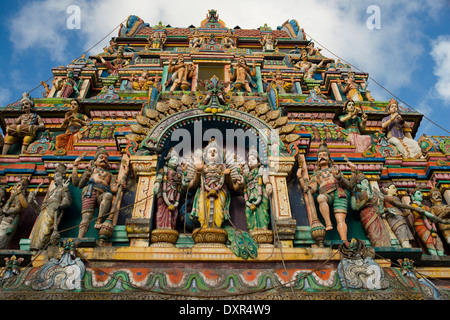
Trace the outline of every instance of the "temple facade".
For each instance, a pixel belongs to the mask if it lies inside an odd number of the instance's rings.
[[[415,136],[423,115],[400,104],[394,97],[388,101],[376,101],[367,85],[369,75],[341,61],[326,57],[306,36],[297,20],[289,20],[276,27],[257,26],[253,29],[229,28],[215,10],[209,10],[199,26],[179,27],[145,22],[132,14],[100,54],[80,57],[67,65],[53,68],[53,81],[42,82],[43,94],[24,94],[21,100],[1,108],[2,148],[0,163],[1,220],[0,225],[1,299],[250,299],[254,300],[449,299],[450,262],[450,136]]]

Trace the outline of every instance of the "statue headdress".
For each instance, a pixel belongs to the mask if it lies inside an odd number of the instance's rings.
[[[105,147],[101,144],[97,147],[97,150],[95,156],[95,161],[99,156],[101,154],[106,154],[108,157],[109,159],[109,155]]]
[[[65,165],[66,164],[61,163],[59,164],[58,165],[55,170],[55,175],[56,173],[60,173],[64,176],[65,176],[67,168]]]
[[[21,104],[25,101],[27,101],[31,104],[31,108],[34,109],[34,103],[31,99],[30,95],[26,92],[25,91],[22,95]]]
[[[397,100],[396,100],[393,98],[391,98],[388,103],[386,107],[386,111],[389,112],[389,109],[392,104],[397,104],[397,108],[398,107],[398,103]]]
[[[218,152],[221,159],[222,161],[224,158],[224,156],[222,148],[218,145],[215,139],[216,138],[212,138],[209,142],[207,146],[204,148],[203,153],[203,159],[205,160],[208,153],[208,150],[213,147],[216,148]]]
[[[322,141],[317,151],[317,156],[322,152],[327,152],[330,164],[331,167],[333,165],[333,161],[330,154],[329,150],[325,141]],[[317,168],[319,168],[320,167],[319,162],[319,157],[317,157]]]

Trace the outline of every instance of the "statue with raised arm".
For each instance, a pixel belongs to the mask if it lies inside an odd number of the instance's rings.
[[[82,189],[82,212],[81,210],[82,220],[79,229],[78,238],[84,238],[90,226],[90,221],[93,217],[95,209],[98,205],[99,210],[97,219],[94,228],[99,230],[102,224],[102,220],[107,217],[110,212],[113,196],[119,189],[119,185],[126,189],[126,179],[118,182],[111,172],[109,162],[109,156],[104,146],[100,145],[97,149],[94,160],[87,165],[82,175],[78,177],[78,166],[80,162],[85,157],[85,153],[79,157],[74,161],[72,175],[72,182],[74,186]]]
[[[307,79],[312,79],[316,70],[324,65],[322,64],[328,59],[323,59],[317,64],[313,63],[308,60],[308,54],[306,50],[302,49],[300,53],[300,61],[299,61],[293,66],[305,74],[304,78]]]
[[[319,205],[319,210],[325,221],[325,230],[332,230],[333,226],[330,217],[330,208],[331,206],[336,219],[338,232],[341,240],[348,245],[346,217],[348,205],[348,198],[346,190],[352,190],[356,182],[356,167],[351,162],[347,161],[351,169],[352,175],[350,180],[346,178],[343,174],[334,164],[329,152],[327,145],[324,141],[320,146],[317,153],[317,166],[309,182],[301,183],[306,194],[310,191],[311,195],[318,191],[317,201]],[[296,173],[300,179],[301,172]]]
[[[45,129],[45,125],[42,119],[38,114],[34,112],[34,103],[25,92],[21,101],[21,106],[23,114],[16,119],[13,124],[7,125],[6,130],[7,135],[5,136],[2,154],[6,155],[12,145],[22,141],[21,153],[25,153],[27,148],[34,140],[36,136],[37,131]]]
[[[171,92],[175,90],[179,87],[183,90],[187,90],[191,85],[188,80],[191,79],[194,73],[195,67],[193,64],[189,64],[185,63],[184,55],[179,54],[176,62],[174,65],[172,57],[169,58],[168,74],[173,74],[167,81],[165,85],[168,86],[172,81],[172,85],[170,89]]]
[[[386,110],[389,114],[389,116],[382,118],[382,128],[386,135],[389,143],[395,146],[402,155],[406,158],[418,158],[421,154],[421,149],[419,145],[412,137],[409,131],[411,127],[407,123],[398,112],[398,105],[397,100],[391,99],[387,105]]]
[[[383,201],[383,209],[379,212],[386,221],[402,247],[406,248],[410,248],[411,246],[410,242],[414,240],[414,238],[407,223],[406,218],[410,213],[409,211],[412,207],[402,202],[397,196],[398,191],[395,184],[391,183],[382,189],[383,193],[381,197]]]
[[[437,188],[433,188],[430,192],[430,199],[432,204],[431,207],[431,213],[436,216],[442,219],[448,219],[450,216],[450,205],[443,203],[441,192]],[[448,224],[438,223],[438,227],[446,242],[450,245],[450,225]]]
[[[243,174],[243,178],[245,206],[245,212],[247,223],[247,227],[249,231],[262,230],[268,230],[270,223],[270,215],[269,198],[272,193],[272,186],[269,180],[267,169],[262,166],[259,160],[259,156],[256,148],[252,146],[249,151],[247,159],[248,163],[249,171]]]
[[[391,245],[389,230],[387,228],[383,220],[379,214],[380,198],[377,192],[374,192],[367,177],[363,173],[358,172],[356,180],[357,194],[352,194],[351,201],[351,205],[352,209],[358,211],[360,214],[361,223],[372,246],[375,247],[390,247]]]
[[[55,170],[53,178],[53,185],[51,189],[49,189],[43,203],[40,207],[39,214],[30,237],[30,250],[40,250],[46,248],[48,244],[56,245],[59,243],[60,235],[58,229],[59,222],[61,221],[64,210],[72,204],[72,198],[69,189],[70,179],[65,179],[66,173],[66,167],[64,164],[60,164]]]
[[[442,241],[437,233],[437,229],[435,221],[437,220],[430,212],[430,208],[422,204],[423,198],[423,193],[418,189],[416,188],[411,191],[410,195],[414,209],[412,212],[414,216],[414,228],[419,238],[423,245],[427,248],[428,252],[432,255],[439,256],[443,256],[445,255]]]
[[[198,218],[201,228],[207,227],[216,228],[221,228],[224,221],[230,219],[229,210],[231,198],[230,190],[238,191],[241,181],[232,178],[230,169],[225,162],[224,152],[213,138],[202,152],[202,159],[194,159],[195,174],[188,186],[189,189],[196,189],[191,216]]]
[[[108,73],[113,76],[118,76],[119,69],[127,67],[129,65],[129,61],[124,57],[124,49],[121,45],[121,47],[119,47],[117,51],[116,58],[111,62],[104,59],[102,55],[98,56],[107,69]]]

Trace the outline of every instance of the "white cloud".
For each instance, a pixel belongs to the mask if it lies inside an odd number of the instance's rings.
[[[9,90],[5,88],[1,88],[0,86],[0,107],[5,106],[11,102],[12,95],[10,90]]]
[[[66,10],[70,4],[70,0],[45,0],[47,1],[30,2],[23,6],[17,14],[9,18],[10,39],[13,43],[16,50],[20,52],[23,51],[35,50],[41,48],[49,52],[49,58],[58,61],[64,61],[67,50],[68,43],[67,39],[61,32],[62,26],[66,26],[67,15]]]
[[[445,101],[446,103],[450,103],[450,36],[440,36],[437,40],[433,41],[431,55],[435,61],[434,73],[437,77],[437,81],[434,88],[438,97]]]

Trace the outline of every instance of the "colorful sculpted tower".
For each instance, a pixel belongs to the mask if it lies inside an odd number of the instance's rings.
[[[449,137],[425,136],[413,139],[423,116],[394,101],[377,101],[367,88],[368,75],[323,55],[306,36],[295,19],[273,29],[265,25],[255,29],[228,28],[213,9],[197,27],[181,28],[147,23],[132,15],[102,52],[53,69],[54,81],[44,85],[43,97],[28,97],[5,107],[0,115],[4,147],[0,161],[2,196],[1,245],[7,263],[0,287],[1,297],[51,297],[54,292],[68,296],[76,291],[78,297],[89,299],[98,294],[120,297],[176,298],[181,294],[199,298],[217,297],[263,299],[337,299],[356,298],[402,299],[447,298],[449,293],[439,280],[450,278],[448,236],[450,192],[448,181]],[[70,283],[63,281],[61,275],[76,276]],[[420,282],[415,271],[419,272],[430,280]],[[9,262],[17,260],[13,273]],[[119,276],[123,284],[115,286]]]

